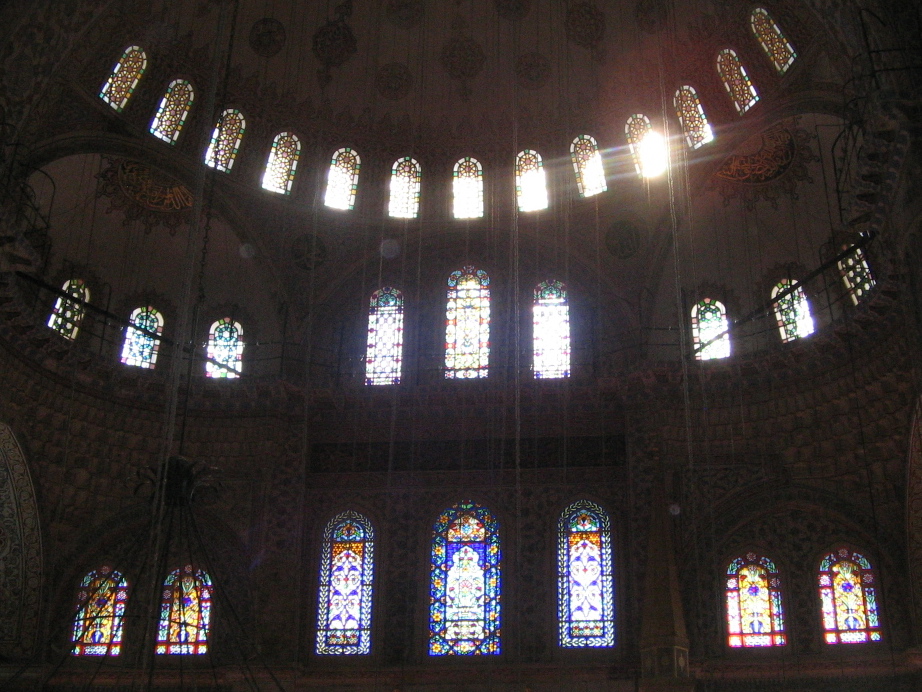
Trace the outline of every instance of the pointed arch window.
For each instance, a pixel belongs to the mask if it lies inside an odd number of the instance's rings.
[[[229,172],[234,164],[245,130],[246,123],[243,115],[239,110],[231,108],[224,111],[220,117],[213,131],[212,137],[205,156],[205,163],[209,166],[223,172]]]
[[[608,191],[602,157],[595,139],[588,135],[579,135],[573,141],[570,148],[571,156],[575,171],[578,189],[582,197],[590,197]]]
[[[566,508],[558,521],[558,617],[560,646],[565,647],[609,647],[615,644],[612,552],[609,516],[599,505],[582,499]]]
[[[678,89],[675,96],[675,107],[688,144],[691,149],[696,149],[714,140],[712,129],[705,114],[696,90],[688,84]]]
[[[150,126],[150,133],[169,144],[175,144],[184,125],[194,98],[194,91],[191,85],[187,80],[177,79],[170,83],[162,99],[157,112]]]
[[[776,300],[778,295],[790,289],[793,284],[788,280],[783,280],[774,287],[772,293],[772,299],[775,303],[775,313],[783,343],[811,335],[814,330],[814,324],[808,301],[802,287],[798,286],[790,293],[781,298]]]
[[[470,265],[450,274],[448,282],[446,320],[445,378],[484,378],[488,376],[490,345],[490,279],[486,272]]]
[[[854,304],[857,305],[876,284],[862,249],[857,247],[851,255],[837,263],[844,282]],[[850,246],[843,246],[844,251]]]
[[[780,576],[774,562],[767,557],[749,551],[745,556],[736,557],[729,565],[726,574],[726,614],[728,630],[728,645],[733,648],[782,646],[786,644]]]
[[[134,92],[147,67],[147,55],[139,46],[129,46],[124,52],[101,89],[99,95],[102,100],[107,103],[117,112],[121,112]]]
[[[798,55],[777,24],[764,8],[756,8],[752,13],[750,18],[753,31],[763,49],[779,73],[784,74],[790,67]]]
[[[482,218],[484,214],[484,186],[482,166],[478,160],[470,157],[465,157],[456,162],[453,171],[453,212],[456,219]]]
[[[370,653],[374,555],[374,533],[370,522],[363,516],[353,511],[347,511],[337,516],[327,524],[324,535],[318,608],[318,624],[316,653],[323,655],[366,654]]]
[[[156,647],[156,654],[181,655],[192,655],[208,653],[208,639],[211,623],[212,583],[208,573],[189,565],[170,573],[164,582]]]
[[[652,178],[660,175],[666,170],[668,163],[668,154],[664,137],[654,130],[648,117],[642,114],[635,114],[629,117],[625,125],[625,133],[638,175],[645,178]]]
[[[400,291],[391,287],[384,287],[374,292],[371,297],[369,312],[365,379],[366,385],[382,385],[399,384],[401,379],[403,336],[404,298]]]
[[[548,208],[548,197],[546,181],[542,158],[539,153],[533,150],[527,149],[517,154],[515,172],[517,200],[519,211],[526,212],[542,210]]]
[[[570,358],[571,350],[568,299],[565,285],[557,279],[543,282],[536,287],[534,293],[533,318],[533,336],[534,376],[540,379],[570,377]]]
[[[724,305],[719,301],[708,298],[704,298],[693,306],[691,316],[694,350],[696,359],[701,360],[722,359],[730,356],[731,348],[729,332],[729,323]]]
[[[430,609],[429,618],[429,654],[433,656],[452,655],[498,655],[501,651],[500,633],[501,629],[501,553],[498,523],[487,508],[471,502],[461,502],[441,514],[434,526],[431,553]]]
[[[128,595],[128,582],[122,574],[108,566],[89,572],[82,580],[77,598],[77,611],[74,617],[72,639],[73,646],[72,653],[79,656],[117,656],[121,653],[123,621]]]
[[[62,291],[72,297],[73,300],[60,295],[56,301],[48,321],[47,325],[64,337],[71,340],[75,339],[85,313],[85,304],[89,303],[90,297],[90,292],[83,279],[71,279],[64,283]]]
[[[244,347],[242,326],[231,318],[227,317],[214,322],[210,329],[207,349],[206,376],[216,378],[234,378],[239,377],[242,370],[242,356]]]
[[[419,163],[411,157],[405,157],[395,161],[392,167],[390,185],[389,216],[396,218],[417,218],[419,209],[421,184],[421,168]]]
[[[359,154],[347,146],[338,150],[333,154],[328,173],[327,186],[325,196],[325,205],[331,208],[343,210],[354,210],[361,161]]]
[[[728,48],[723,50],[718,54],[717,67],[719,75],[737,111],[741,115],[745,113],[758,102],[759,96],[737,54],[734,50]]]
[[[300,154],[301,144],[299,138],[292,132],[281,132],[274,138],[263,176],[262,183],[263,189],[285,195],[290,194]]]
[[[876,574],[868,560],[860,553],[842,547],[825,556],[819,565],[818,580],[825,641],[829,644],[845,644],[881,641],[882,637],[878,610]]]
[[[129,319],[130,325],[126,328],[121,357],[121,362],[127,365],[150,369],[155,366],[160,344],[160,337],[164,323],[161,313],[151,306],[134,309]]]

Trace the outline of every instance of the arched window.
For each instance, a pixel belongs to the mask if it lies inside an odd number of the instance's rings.
[[[156,647],[156,654],[186,655],[191,654],[206,654],[208,650],[208,639],[210,627],[212,587],[211,579],[205,571],[195,569],[189,564],[181,569],[177,569],[170,573],[164,582]]]
[[[737,54],[733,49],[725,49],[719,52],[717,63],[718,72],[737,111],[741,115],[748,111],[759,100],[759,96]]]
[[[829,644],[881,641],[882,635],[879,619],[876,588],[876,576],[869,561],[861,554],[842,547],[824,557],[820,564],[818,578],[825,641]]]
[[[691,314],[693,341],[696,359],[701,360],[719,359],[729,357],[731,350],[729,331],[729,324],[724,306],[721,302],[708,298],[704,298],[693,306]]]
[[[726,612],[728,631],[728,645],[732,648],[781,646],[786,644],[780,577],[773,561],[754,552],[749,552],[744,556],[738,557],[729,564],[726,575]]]
[[[464,157],[454,164],[453,175],[453,209],[454,217],[458,219],[481,218],[484,214],[484,188],[482,167],[478,160],[468,157]]]
[[[501,614],[500,609],[501,577],[501,552],[497,521],[486,508],[471,502],[462,502],[444,511],[435,523],[432,541],[429,628],[429,654],[434,656],[449,655],[494,655],[500,653]]]
[[[567,293],[564,283],[553,280],[543,282],[536,287],[534,293],[533,318],[533,332],[534,374],[536,378],[567,378],[570,373],[570,329]]]
[[[609,517],[604,510],[592,502],[581,500],[569,506],[562,514],[558,523],[558,620],[561,647],[611,647],[615,642],[612,552]]]
[[[626,136],[635,164],[636,171],[641,177],[650,178],[660,175],[665,171],[668,164],[668,154],[664,137],[652,129],[652,124],[647,116],[640,114],[633,114],[627,121],[625,127]]]
[[[71,340],[76,338],[80,324],[85,314],[85,305],[90,299],[90,292],[82,279],[70,279],[62,287],[62,291],[76,300],[71,300],[62,296],[58,296],[47,324],[62,336]]]
[[[369,312],[365,379],[366,385],[382,385],[399,384],[401,377],[403,338],[404,297],[400,291],[391,287],[384,287],[374,292],[371,297]]]
[[[368,654],[370,649],[374,555],[374,533],[371,525],[365,517],[353,511],[347,511],[337,516],[327,524],[324,534],[318,607],[317,654]]]
[[[607,191],[607,184],[601,155],[596,140],[588,135],[579,135],[573,141],[570,148],[572,161],[574,166],[578,188],[581,196],[588,197]]]
[[[349,147],[338,149],[333,155],[328,174],[327,186],[325,196],[325,205],[332,208],[351,211],[354,207],[361,163],[359,154]]]
[[[797,56],[796,52],[779,27],[764,8],[756,8],[751,15],[751,27],[760,44],[780,74],[784,74],[793,63]]]
[[[274,139],[263,176],[262,183],[263,189],[282,194],[290,194],[299,158],[301,145],[299,138],[291,132],[281,132]]]
[[[223,172],[229,172],[235,161],[245,130],[245,119],[238,109],[225,109],[214,129],[212,137],[205,156],[205,163],[209,166]]]
[[[128,365],[151,369],[155,366],[164,322],[160,313],[154,307],[148,306],[135,309],[129,319],[131,325],[126,328],[124,342],[121,357],[121,362]]]
[[[686,85],[678,89],[675,96],[675,108],[690,148],[696,149],[713,140],[713,134],[697,93],[693,87]]]
[[[207,350],[206,375],[215,378],[235,378],[239,376],[242,370],[242,356],[244,345],[242,334],[242,326],[231,318],[227,317],[214,322],[210,329]]]
[[[176,142],[186,119],[194,98],[194,92],[190,83],[185,80],[177,79],[170,83],[150,127],[151,134],[164,141],[171,144]]]
[[[846,258],[837,262],[844,282],[854,304],[857,305],[876,284],[867,261],[861,248],[857,248]],[[850,246],[843,246],[844,251]]]
[[[421,168],[419,163],[411,157],[405,157],[393,162],[390,184],[389,215],[396,218],[416,218],[418,214],[420,198],[421,180]]]
[[[134,91],[147,66],[147,58],[145,53],[139,46],[131,46],[126,48],[121,58],[116,64],[107,80],[103,85],[99,93],[99,97],[119,113],[123,110]]]
[[[772,299],[775,303],[775,313],[783,343],[811,335],[814,330],[814,324],[807,299],[802,287],[797,286],[795,290],[781,298],[776,300],[779,294],[790,289],[792,285],[789,280],[783,280],[776,285],[772,292]]]
[[[122,633],[124,613],[127,602],[128,586],[127,580],[118,572],[106,565],[89,573],[82,580],[77,598],[77,611],[74,619],[72,639],[74,655],[93,656],[116,656],[120,654],[122,642]]]
[[[535,151],[527,149],[517,154],[515,170],[517,199],[519,211],[526,212],[541,210],[548,208],[548,197],[545,173],[543,167],[543,162],[540,154]]]
[[[470,265],[450,274],[448,282],[446,320],[445,378],[487,378],[490,350],[490,280],[486,272]]]

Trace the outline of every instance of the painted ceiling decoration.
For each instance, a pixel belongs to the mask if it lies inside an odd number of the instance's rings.
[[[379,94],[386,99],[396,101],[404,99],[412,90],[413,80],[409,67],[405,63],[395,62],[381,66],[376,75],[376,85]]]
[[[273,57],[279,53],[286,43],[286,32],[281,22],[274,18],[263,18],[254,23],[250,31],[249,40],[250,46],[257,55],[267,58]]]
[[[385,15],[388,21],[396,26],[406,29],[414,28],[420,25],[425,13],[425,7],[422,0],[389,0],[386,7]]]
[[[649,34],[657,34],[665,28],[668,17],[668,7],[665,0],[639,0],[635,8],[635,18],[641,30]]]
[[[453,37],[447,41],[443,47],[441,57],[441,64],[450,77],[460,82],[460,94],[463,101],[469,102],[472,91],[470,83],[483,69],[486,58],[484,51],[480,44],[470,36],[464,17],[457,16],[453,22]]]
[[[127,226],[134,221],[140,221],[148,233],[158,226],[167,227],[171,235],[175,234],[179,226],[189,222],[194,199],[190,189],[173,178],[146,165],[135,161],[119,159],[104,159],[109,163],[98,175],[99,183],[96,195],[108,197],[110,201],[110,210],[121,210],[124,215],[123,224]]]
[[[317,72],[319,86],[323,89],[332,81],[332,68],[344,65],[357,51],[357,43],[354,33],[346,21],[353,14],[352,0],[347,0],[335,8],[336,18],[329,20],[317,30],[313,37],[313,53],[323,65]]]
[[[532,90],[541,88],[547,83],[551,73],[551,65],[547,58],[542,54],[538,52],[530,52],[519,56],[516,61],[515,70],[518,85],[522,88]]]
[[[591,2],[582,1],[571,4],[567,12],[565,23],[565,28],[568,39],[577,45],[590,50],[594,59],[600,61],[604,59],[604,42],[606,30],[606,14]]]
[[[530,0],[494,0],[498,15],[504,19],[515,21],[522,20],[528,15],[531,5]]]

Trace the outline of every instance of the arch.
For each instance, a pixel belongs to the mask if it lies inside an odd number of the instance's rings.
[[[775,303],[775,313],[782,340],[785,343],[811,335],[814,330],[814,324],[808,301],[802,287],[798,286],[790,293],[780,298],[776,298],[779,294],[790,289],[793,284],[790,280],[785,279],[778,283],[772,290],[772,299]]]
[[[210,329],[207,349],[206,376],[216,378],[234,378],[239,377],[242,370],[242,356],[244,347],[242,326],[230,317],[224,317],[213,323]]]
[[[290,194],[300,154],[301,144],[300,140],[293,132],[283,132],[275,135],[262,180],[263,189],[285,195]]]
[[[865,556],[842,545],[826,555],[821,560],[818,571],[819,595],[825,642],[829,644],[848,644],[881,641],[882,637],[878,609],[876,579],[875,571]]]
[[[396,218],[417,218],[419,209],[421,184],[421,168],[419,163],[411,157],[407,156],[395,161],[392,167],[390,183],[389,216]]]
[[[691,85],[684,85],[677,90],[674,100],[676,111],[685,135],[688,146],[692,149],[696,149],[714,140],[713,133],[702,106],[696,90]]]
[[[482,218],[484,214],[484,186],[482,166],[478,160],[470,157],[464,157],[455,163],[453,170],[453,214],[456,219]]]
[[[71,340],[75,339],[78,333],[80,324],[85,314],[85,305],[90,299],[90,292],[83,279],[70,279],[63,284],[61,290],[77,300],[71,300],[62,296],[58,297],[53,308],[47,324],[52,329],[64,337]]]
[[[542,210],[548,208],[548,195],[545,175],[542,158],[539,153],[533,150],[525,149],[516,156],[515,172],[517,200],[519,211],[526,212]]]
[[[123,53],[100,90],[99,97],[117,112],[121,112],[127,104],[145,71],[147,66],[147,57],[145,51],[137,46],[129,46]]]
[[[391,287],[384,287],[372,293],[369,310],[367,344],[365,361],[366,365],[365,381],[367,385],[380,385],[399,384],[401,379],[403,336],[404,298],[400,291]]]
[[[739,115],[743,115],[758,102],[759,96],[737,54],[733,49],[728,48],[720,51],[717,60],[717,67],[718,73]]]
[[[750,550],[745,555],[734,558],[727,566],[725,598],[727,629],[727,643],[731,648],[784,646],[787,642],[784,626],[784,613],[781,589],[781,580],[775,564],[770,558]]]
[[[349,147],[339,148],[333,155],[328,173],[327,186],[325,196],[325,206],[342,210],[350,210],[354,209],[361,162],[360,155]]]
[[[791,66],[798,55],[777,24],[763,7],[758,7],[750,14],[750,21],[751,27],[758,41],[776,69],[782,76]]]
[[[692,333],[695,357],[699,360],[721,359],[729,357],[731,352],[731,345],[729,331],[729,323],[724,305],[719,301],[708,298],[704,298],[693,306],[691,314]]]
[[[445,354],[445,378],[486,378],[488,374],[490,347],[490,279],[486,272],[470,265],[449,275],[447,296]]]
[[[569,377],[571,348],[568,299],[565,285],[557,279],[541,282],[534,290],[533,319],[533,363],[534,377],[540,379]]]
[[[855,248],[852,254],[839,261],[838,266],[846,288],[854,305],[857,305],[876,284],[876,283],[865,256],[861,248]],[[841,248],[846,251],[851,246],[845,245]]]
[[[625,126],[625,132],[629,147],[633,157],[637,174],[642,177],[647,178],[656,177],[664,172],[668,164],[668,155],[665,140],[659,133],[654,130],[648,117],[642,114],[633,114],[627,120]]]
[[[136,308],[131,314],[129,321],[132,326],[126,327],[121,357],[121,362],[128,365],[149,369],[155,368],[164,321],[160,312],[151,306]]]
[[[194,91],[192,86],[187,80],[176,79],[169,84],[150,126],[150,133],[163,141],[172,144],[176,142],[183,127],[194,99]]]
[[[161,655],[199,655],[208,653],[208,640],[211,624],[211,607],[212,585],[210,576],[205,572],[187,565],[182,568],[173,570],[164,581],[161,603],[161,610],[155,652]]]
[[[122,574],[108,566],[103,566],[86,574],[81,582],[76,601],[77,612],[74,618],[72,638],[72,654],[80,656],[117,656],[121,653],[123,621],[128,597],[128,581]]]
[[[246,125],[245,118],[239,110],[232,108],[224,110],[214,128],[211,140],[205,155],[205,163],[209,166],[223,172],[230,172],[239,150],[245,130]]]
[[[607,183],[601,154],[595,139],[589,135],[584,134],[576,137],[571,143],[570,150],[579,192],[582,197],[590,197],[607,191]]]

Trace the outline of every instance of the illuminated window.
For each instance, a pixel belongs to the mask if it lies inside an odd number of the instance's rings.
[[[558,615],[560,646],[565,647],[611,647],[615,642],[612,554],[609,517],[606,512],[596,504],[583,500],[575,503],[563,511],[558,523]]]
[[[784,280],[775,286],[772,292],[772,299],[775,303],[775,313],[783,343],[811,335],[814,330],[814,324],[807,299],[802,287],[798,286],[795,290],[782,298],[776,300],[777,295],[788,290],[792,285],[790,281]]]
[[[64,337],[71,340],[76,338],[80,324],[85,314],[85,305],[90,299],[90,293],[83,280],[77,279],[66,281],[61,290],[76,300],[71,300],[62,296],[58,297],[48,321],[47,325]]]
[[[781,646],[786,644],[780,578],[773,562],[768,558],[749,551],[745,556],[734,559],[729,565],[726,576],[726,612],[728,631],[728,646],[733,647],[760,647]]]
[[[534,293],[533,320],[534,374],[536,378],[567,378],[570,373],[570,331],[567,292],[563,283],[555,280],[543,282],[536,287]]]
[[[385,287],[374,292],[371,297],[369,312],[365,378],[366,385],[380,385],[399,384],[401,377],[401,366],[402,362],[404,301],[402,293],[398,290],[390,287]]]
[[[147,66],[147,58],[145,52],[137,46],[131,46],[126,49],[107,80],[102,87],[99,94],[100,98],[118,112],[123,110],[134,91]]]
[[[163,327],[163,319],[160,313],[155,308],[148,306],[133,311],[129,320],[132,326],[127,327],[120,361],[125,364],[150,369],[155,366],[160,343],[160,337]]]
[[[457,504],[442,513],[434,527],[431,549],[430,611],[429,616],[429,654],[433,656],[452,655],[495,655],[500,653],[501,614],[500,610],[501,576],[500,567],[501,553],[497,521],[485,507],[469,502]]]
[[[421,169],[419,163],[411,157],[405,157],[393,163],[390,184],[389,216],[397,218],[416,218],[418,214],[420,198],[421,180]]]
[[[668,163],[668,153],[665,140],[660,134],[653,129],[649,118],[641,114],[634,114],[626,121],[625,130],[628,143],[634,159],[636,171],[641,177],[650,178],[661,175],[666,170]]]
[[[675,96],[675,108],[686,137],[689,148],[696,149],[713,140],[713,134],[696,91],[693,87],[685,85],[679,88]]]
[[[719,53],[717,62],[718,72],[737,111],[741,115],[748,111],[759,100],[759,96],[738,56],[732,49],[724,49]]]
[[[156,647],[156,654],[185,655],[206,654],[208,650],[208,640],[210,625],[212,585],[209,575],[201,570],[196,570],[189,564],[183,568],[175,570],[169,574],[163,585],[160,616]]]
[[[729,357],[731,350],[728,321],[725,308],[721,302],[709,298],[705,298],[693,306],[691,315],[693,340],[695,356],[698,360],[720,359]]]
[[[365,517],[353,511],[347,511],[337,516],[327,524],[324,535],[318,608],[317,654],[368,654],[370,649],[374,555],[374,534],[371,525]]]
[[[242,338],[242,326],[228,317],[217,321],[211,326],[207,349],[206,376],[216,378],[238,378],[242,369],[242,356],[244,345]]]
[[[467,266],[450,274],[448,282],[446,320],[445,371],[446,378],[487,378],[490,349],[490,280],[485,271]]]
[[[170,83],[150,127],[151,134],[166,142],[171,144],[175,143],[185,122],[194,97],[194,92],[189,81],[177,79]]]
[[[542,158],[538,153],[532,150],[524,150],[517,155],[515,170],[517,199],[519,211],[526,212],[541,210],[548,208],[548,198],[545,175]]]
[[[829,644],[845,644],[881,641],[882,637],[878,612],[876,576],[868,560],[860,554],[843,547],[827,555],[821,562],[818,574],[819,589],[825,641]]]
[[[480,218],[484,216],[484,188],[482,167],[479,161],[470,157],[466,157],[456,162],[453,172],[453,207],[454,217],[459,219]]]
[[[299,138],[291,132],[278,133],[274,139],[263,176],[262,183],[263,189],[282,194],[290,194],[299,158],[301,145]]]
[[[354,209],[360,167],[361,163],[359,155],[350,148],[341,148],[334,153],[329,169],[325,200],[325,205],[332,208],[343,210],[350,210]]]
[[[867,261],[861,248],[857,248],[846,258],[837,262],[844,282],[854,304],[857,305],[876,284]],[[848,246],[843,246],[843,250],[848,249]]]
[[[72,639],[74,655],[87,656],[119,656],[121,649],[124,612],[127,602],[128,585],[126,579],[118,572],[106,565],[87,574],[81,583],[77,598],[77,611],[74,619]]]
[[[229,172],[236,158],[245,130],[245,119],[238,109],[227,109],[222,114],[214,129],[212,137],[205,156],[205,163],[209,166],[223,172]]]
[[[572,161],[574,166],[579,191],[581,196],[588,197],[607,191],[607,187],[601,154],[595,139],[588,135],[579,135],[573,141],[570,148]]]
[[[779,27],[764,8],[756,8],[751,15],[751,27],[763,49],[770,59],[780,74],[784,74],[793,63],[797,56],[796,52]]]

